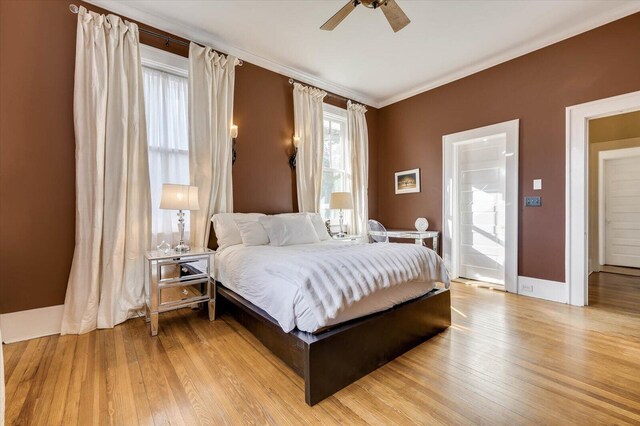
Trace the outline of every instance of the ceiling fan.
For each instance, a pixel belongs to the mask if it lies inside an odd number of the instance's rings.
[[[361,4],[368,8],[374,9],[381,8],[385,16],[394,32],[398,32],[411,22],[406,15],[398,5],[395,0],[351,0],[326,22],[320,27],[323,30],[330,31],[336,28],[357,6]]]

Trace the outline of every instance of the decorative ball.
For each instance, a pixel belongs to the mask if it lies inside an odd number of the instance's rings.
[[[418,218],[415,222],[415,228],[419,231],[425,231],[428,229],[429,223],[427,219],[425,218]]]

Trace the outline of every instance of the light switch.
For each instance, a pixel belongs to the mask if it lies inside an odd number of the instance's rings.
[[[534,179],[533,182],[533,190],[541,190],[542,188],[542,179]]]
[[[537,196],[527,196],[529,197],[525,197],[525,207],[541,207],[542,205],[541,197]]]

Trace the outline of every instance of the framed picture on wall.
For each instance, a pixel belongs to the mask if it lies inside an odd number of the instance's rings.
[[[415,168],[417,169],[408,170],[395,173],[395,194],[399,194],[414,193],[420,192],[420,168]]]

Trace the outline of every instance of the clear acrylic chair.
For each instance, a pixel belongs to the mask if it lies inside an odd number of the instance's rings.
[[[388,243],[389,241],[386,228],[379,222],[375,220],[368,220],[369,238],[370,243]],[[373,232],[376,235],[372,235]]]

